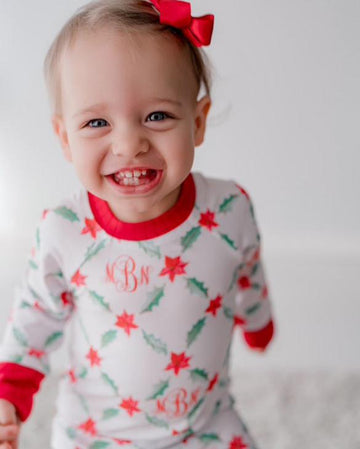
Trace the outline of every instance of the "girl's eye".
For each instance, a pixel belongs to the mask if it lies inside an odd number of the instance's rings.
[[[159,111],[157,111],[152,113],[147,117],[147,121],[154,121],[152,122],[162,121],[166,119],[166,118],[170,118],[170,117],[167,113]]]
[[[90,120],[86,125],[86,127],[95,128],[99,128],[107,126],[107,121],[103,119],[92,119],[94,120]]]

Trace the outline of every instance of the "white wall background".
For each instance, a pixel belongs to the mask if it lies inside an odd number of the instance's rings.
[[[278,326],[277,338],[265,358],[250,354],[237,340],[234,350],[235,362],[253,368],[316,369],[320,368],[360,370],[360,145],[359,141],[360,97],[360,2],[356,0],[192,0],[194,14],[215,13],[216,21],[213,43],[208,51],[214,65],[214,104],[206,143],[198,151],[196,168],[210,175],[235,179],[249,190],[254,200],[264,243],[264,254]],[[44,208],[53,205],[77,186],[72,169],[62,158],[59,146],[52,135],[48,106],[42,75],[42,64],[46,51],[59,28],[72,12],[85,2],[78,0],[16,0],[0,0],[0,206],[2,217],[0,224],[0,331],[4,325],[11,305],[13,288],[20,280],[35,227]]]

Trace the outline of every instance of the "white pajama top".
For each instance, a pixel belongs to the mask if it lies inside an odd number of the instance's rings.
[[[160,448],[185,441],[205,428],[213,416],[232,408],[232,400],[229,394],[228,362],[234,324],[240,324],[246,341],[251,348],[264,349],[272,338],[273,328],[269,296],[260,257],[260,239],[251,202],[245,190],[231,181],[211,179],[195,172],[184,181],[177,205],[161,216],[148,222],[133,224],[123,223],[116,219],[106,202],[82,190],[53,209],[44,212],[30,257],[26,280],[13,310],[0,351],[0,396],[14,403],[22,420],[26,419],[31,410],[32,398],[42,379],[49,371],[48,354],[60,345],[65,332],[70,333],[69,344],[70,368],[61,383],[54,429],[61,449],[133,447]],[[225,448],[249,447],[231,445],[236,437],[233,433]],[[219,435],[208,431],[208,439],[215,442]]]

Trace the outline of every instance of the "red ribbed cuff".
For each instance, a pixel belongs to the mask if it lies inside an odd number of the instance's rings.
[[[265,327],[257,331],[251,332],[245,332],[243,333],[245,341],[250,348],[264,350],[268,345],[272,339],[274,334],[274,324],[272,319]]]
[[[39,390],[41,382],[45,376],[41,373],[35,370],[18,364],[5,362],[7,363],[0,363],[0,398],[11,402],[15,407],[21,421],[25,421],[29,416],[31,412],[33,404],[33,398],[37,391]]]

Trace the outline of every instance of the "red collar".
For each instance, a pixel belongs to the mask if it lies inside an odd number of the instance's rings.
[[[102,229],[108,234],[119,239],[135,241],[147,240],[155,238],[167,233],[176,228],[186,220],[194,208],[196,192],[193,177],[190,173],[183,183],[179,197],[175,205],[170,209],[161,215],[151,220],[137,223],[131,223],[123,222],[116,218],[109,206],[107,202],[99,198],[88,192],[89,203],[95,219]]]

